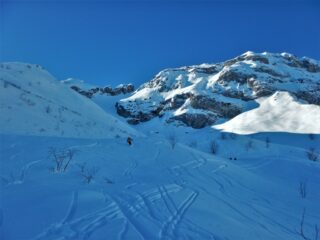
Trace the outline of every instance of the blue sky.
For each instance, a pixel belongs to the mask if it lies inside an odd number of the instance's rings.
[[[248,51],[290,52],[298,56],[308,56],[320,60],[320,1],[314,0],[263,0],[187,1],[183,0],[169,1],[133,1],[79,1],[75,0],[61,1],[2,0],[0,8],[0,61],[19,61],[41,64],[60,80],[69,77],[79,78],[91,83],[101,85],[114,85],[131,82],[138,85],[150,79],[158,72],[164,68],[195,64],[223,61]]]

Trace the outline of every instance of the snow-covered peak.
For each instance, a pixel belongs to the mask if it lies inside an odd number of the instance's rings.
[[[160,72],[151,80],[143,85],[130,97],[120,100],[116,105],[118,113],[127,118],[129,123],[135,124],[146,121],[159,116],[164,116],[165,122],[174,122],[178,121],[195,128],[201,128],[236,116],[240,113],[251,108],[259,98],[271,95],[277,91],[288,91],[299,99],[311,104],[320,105],[320,66],[319,61],[304,57],[300,58],[288,53],[271,53],[265,52],[261,53],[247,52],[239,56],[222,63],[212,64],[205,64],[166,69]]]
[[[0,109],[1,113],[0,122],[0,133],[11,134],[54,136],[89,138],[109,138],[119,136],[125,136],[139,134],[127,125],[122,123],[117,119],[109,115],[93,102],[73,91],[63,83],[59,82],[49,73],[40,66],[31,64],[21,63],[2,63],[0,66],[0,79],[1,83],[0,88]]]

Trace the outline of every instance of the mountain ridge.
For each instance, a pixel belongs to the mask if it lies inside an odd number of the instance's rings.
[[[129,124],[138,124],[152,119],[156,117],[165,117],[167,122],[181,123],[194,128],[201,128],[230,119],[255,106],[255,100],[261,97],[270,96],[277,91],[286,91],[311,104],[320,105],[320,62],[306,57],[298,58],[291,54],[287,53],[276,54],[264,52],[260,53],[247,52],[235,58],[218,64],[205,64],[166,69],[160,72],[151,80],[143,84],[129,97],[118,101],[116,105],[118,114],[126,118]]]

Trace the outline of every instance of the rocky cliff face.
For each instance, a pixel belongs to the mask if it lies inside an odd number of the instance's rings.
[[[65,80],[60,81],[63,83],[67,85],[73,90],[86,97],[91,98],[96,95],[100,95],[115,96],[122,94],[132,93],[134,91],[134,87],[132,83],[126,84],[121,84],[114,88],[110,86],[100,87],[90,85],[81,80],[73,78],[69,78]]]
[[[163,117],[166,122],[181,123],[194,128],[201,128],[213,124],[222,119],[229,119],[256,105],[255,100],[262,97],[269,96],[277,91],[287,91],[306,103],[320,105],[320,62],[305,57],[299,58],[291,54],[285,53],[280,54],[248,52],[225,62],[214,64],[205,64],[164,70],[159,73],[150,81],[144,84],[129,97],[117,102],[116,107],[118,114],[126,118],[130,124],[138,124],[156,117]]]
[[[125,94],[130,93],[134,91],[134,86],[131,84],[127,84],[129,85],[119,85],[118,87],[114,88],[108,86],[106,87],[96,87],[88,89],[83,89],[80,87],[76,85],[73,85],[69,87],[82,95],[87,96],[85,97],[91,98],[96,94],[101,94],[99,95],[107,94],[105,95],[115,96],[121,94]]]

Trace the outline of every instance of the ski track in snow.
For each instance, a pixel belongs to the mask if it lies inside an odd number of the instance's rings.
[[[134,239],[160,239],[164,240],[177,239],[192,239],[197,236],[201,239],[220,239],[211,231],[215,229],[206,229],[194,221],[188,218],[188,213],[193,205],[197,204],[197,199],[203,194],[207,195],[214,201],[218,202],[222,208],[230,212],[238,221],[246,221],[253,227],[259,228],[275,238],[280,237],[279,231],[288,236],[297,236],[292,226],[285,225],[288,214],[281,210],[282,205],[278,202],[271,204],[269,200],[254,190],[240,182],[228,177],[228,164],[224,161],[211,165],[209,160],[200,154],[192,153],[190,159],[183,163],[173,165],[170,161],[159,162],[161,150],[157,148],[154,155],[150,160],[157,164],[166,174],[166,183],[141,189],[142,183],[135,181],[135,174],[141,167],[134,156],[129,159],[129,166],[123,171],[122,176],[133,182],[114,192],[110,193],[107,188],[102,191],[105,196],[105,206],[80,216],[77,215],[81,199],[78,191],[74,191],[64,218],[50,226],[32,240],[54,240],[58,239],[83,240],[90,240],[93,233],[100,228],[117,221],[121,224],[117,236],[117,240],[124,240],[134,235]],[[247,170],[261,168],[273,162],[274,158],[267,158],[271,160],[263,159],[255,164],[244,163],[241,167]],[[254,202],[249,203],[237,195],[239,191],[250,196],[255,196]],[[23,168],[24,173],[41,160],[37,160],[26,164]],[[98,143],[74,146],[71,148],[94,147]],[[274,219],[271,211],[278,211],[281,219]],[[149,227],[145,228],[146,223]]]
[[[224,170],[228,165],[223,163],[214,169],[208,168],[208,161],[205,157],[193,155],[191,161],[171,167],[166,167],[171,177],[172,184],[159,185],[142,192],[138,191],[140,183],[136,182],[126,186],[128,192],[125,194],[109,194],[105,192],[106,202],[106,206],[76,218],[75,217],[78,210],[79,196],[78,190],[74,192],[64,219],[57,223],[52,225],[46,230],[32,240],[51,240],[64,236],[64,239],[77,240],[88,240],[94,231],[118,219],[122,219],[122,226],[117,238],[119,240],[126,240],[129,231],[134,232],[136,237],[140,239],[161,239],[166,240],[182,238],[183,234],[187,237],[190,230],[190,236],[196,234],[204,239],[216,239],[214,234],[208,230],[199,226],[187,217],[188,212],[197,199],[200,194],[206,194],[215,199],[233,212],[236,216],[261,228],[273,235],[278,236],[271,229],[276,228],[290,235],[296,235],[295,231],[283,224],[278,220],[268,216],[268,212],[262,211],[270,206],[270,202],[262,197],[257,193],[238,182],[236,182],[224,175]],[[239,199],[237,195],[232,193],[232,189],[236,186],[246,192],[254,193],[257,198],[257,205],[251,204]],[[139,167],[137,161],[133,159],[127,169],[123,172],[123,176],[134,180],[135,170]],[[171,195],[182,191],[189,192],[183,200],[178,203]],[[260,161],[259,164],[242,166],[247,169],[262,167],[266,165],[265,161]],[[214,188],[206,188],[204,183],[210,181],[216,185],[219,191],[215,191]],[[154,227],[151,229],[157,229],[158,235],[156,235],[156,231],[149,231],[143,227],[146,222]],[[23,169],[25,171],[40,161],[38,160],[27,164]],[[158,148],[153,158],[156,163],[161,151]],[[252,216],[261,219],[265,221],[257,221]],[[184,228],[184,232],[180,233],[181,226]]]
[[[159,235],[160,239],[177,239],[176,231],[178,230],[179,225],[183,219],[185,214],[196,199],[198,195],[198,193],[196,192],[192,192],[183,202],[179,207],[174,213],[174,214],[169,217],[168,221],[164,223]]]
[[[61,222],[56,224],[52,224],[48,229],[41,234],[37,236],[34,240],[60,239],[59,237],[63,236],[64,239],[81,240],[85,240],[89,239],[91,234],[96,230],[101,227],[105,225],[110,221],[121,217],[121,212],[117,205],[113,202],[109,203],[107,207],[102,208],[78,218],[74,219],[74,216],[77,209],[78,196],[78,192],[75,192],[71,201],[69,209],[65,218]]]
[[[129,178],[133,180],[134,179],[133,174],[133,173],[138,166],[137,160],[134,158],[133,158],[130,160],[129,167],[127,167],[123,173],[124,176]]]
[[[17,177],[11,174],[10,178],[0,175],[0,178],[5,185],[7,185],[22,184],[24,181],[28,171],[35,165],[43,161],[41,158],[40,160],[36,160],[28,163],[24,166],[21,168],[19,176]]]
[[[213,175],[219,173],[220,177],[220,171],[228,166],[226,164],[222,164],[216,169],[211,171],[212,174],[208,173],[206,170],[201,168],[204,164],[194,166],[195,161],[193,161],[180,165],[175,166],[171,169],[175,172],[180,172],[175,175],[178,176],[182,176],[186,175],[190,176],[189,181],[185,186],[193,186],[194,189],[199,189],[200,192],[203,192],[217,199],[238,215],[247,221],[251,222],[252,224],[257,225],[267,231],[271,234],[274,235],[274,234],[266,225],[256,221],[256,219],[253,219],[248,212],[253,212],[257,217],[265,219],[265,221],[272,226],[277,228],[284,232],[291,235],[297,234],[287,226],[280,224],[277,220],[270,217],[260,211],[255,207],[241,200],[236,196],[231,196],[229,192],[227,193],[225,189],[225,183],[217,180]],[[217,194],[213,192],[209,189],[204,188],[205,184],[201,184],[201,181],[208,182],[206,181],[210,180],[217,184],[222,195],[222,197],[217,196]],[[223,176],[223,180],[227,182],[229,186],[233,187],[234,183],[229,179]],[[263,199],[258,198],[259,200],[259,204],[266,202],[269,207],[270,203],[267,199],[261,198]],[[248,189],[246,186],[238,185],[245,191],[253,192],[253,190]],[[262,167],[271,163],[269,162],[266,164],[260,164],[254,167]],[[190,172],[193,170],[199,171],[199,174],[194,174]],[[235,206],[241,205],[241,208]],[[198,157],[192,156],[196,159]]]

